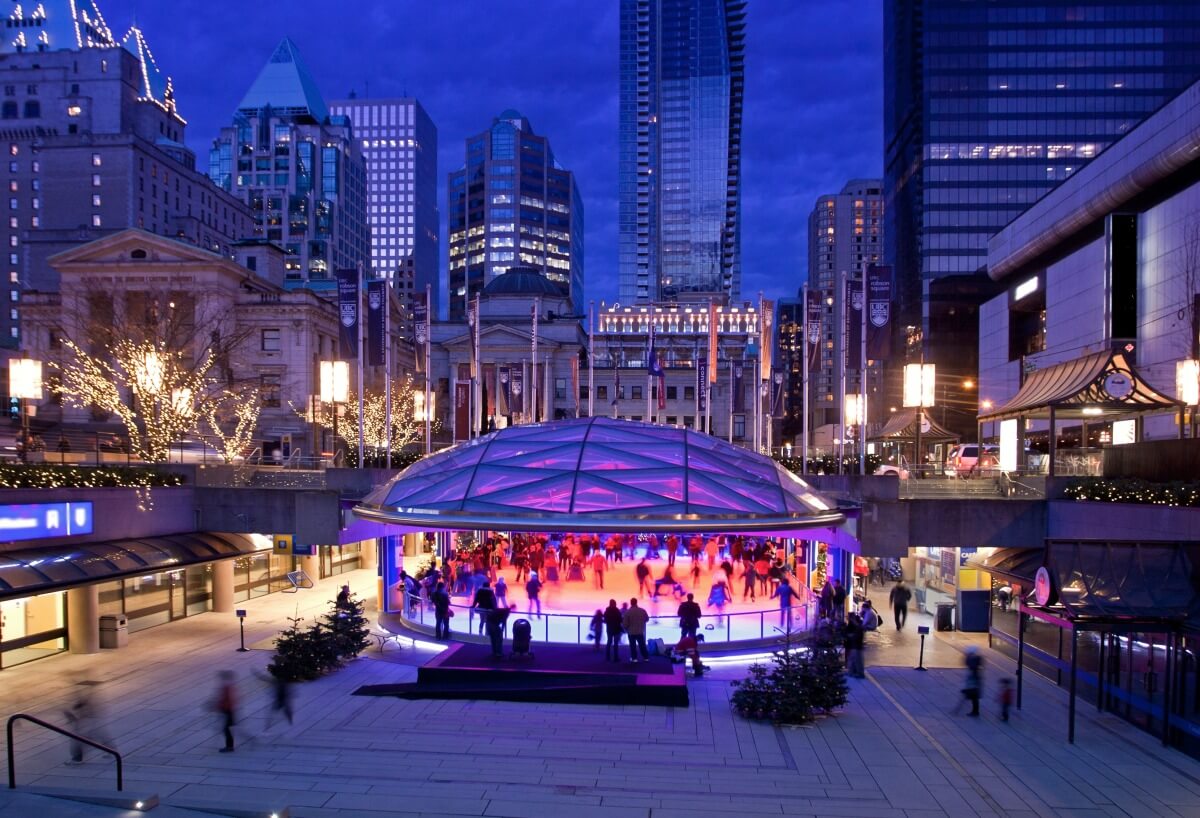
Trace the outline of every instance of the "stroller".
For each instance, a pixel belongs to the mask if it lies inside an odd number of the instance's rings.
[[[526,619],[522,618],[514,621],[512,632],[512,656],[523,656],[532,659],[534,655],[531,649],[531,642],[532,630],[530,622]]]

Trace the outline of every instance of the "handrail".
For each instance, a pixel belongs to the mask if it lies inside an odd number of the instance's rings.
[[[302,451],[300,447],[293,447],[290,452],[288,457],[284,462],[283,466],[285,469],[293,467],[302,459],[301,455]]]
[[[116,759],[117,791],[123,791],[123,756],[114,749],[52,724],[27,714],[18,713],[11,716],[7,721],[6,729],[7,739],[8,785],[10,789],[16,789],[16,776],[14,746],[14,726],[16,721],[25,720],[111,755]]]

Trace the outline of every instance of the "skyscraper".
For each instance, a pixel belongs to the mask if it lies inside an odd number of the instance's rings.
[[[489,129],[466,140],[465,166],[448,175],[449,275],[449,319],[458,321],[465,316],[467,301],[492,280],[512,267],[533,268],[570,296],[576,314],[582,314],[584,271],[584,214],[582,200],[572,172],[563,168],[555,159],[548,139],[534,133],[527,119],[511,108],[497,116]]]
[[[7,161],[8,217],[0,230],[0,240],[6,248],[7,309],[0,312],[0,346],[22,346],[21,309],[25,291],[59,292],[58,272],[46,259],[73,246],[134,226],[231,257],[233,242],[251,233],[249,213],[240,201],[213,186],[195,167],[195,155],[185,146],[185,122],[177,110],[172,82],[155,61],[142,31],[134,26],[118,41],[94,2],[58,1],[24,8],[15,4],[4,20],[0,59],[4,79],[0,86],[0,143]]]
[[[740,298],[740,154],[744,76],[743,65],[746,0],[620,0],[619,211],[619,290],[621,303]]]
[[[376,276],[387,278],[404,295],[408,308],[413,289],[423,292],[427,284],[431,285],[436,305],[439,282],[439,216],[437,208],[437,128],[419,102],[413,98],[360,98],[353,96],[330,103],[330,113],[349,117],[366,164],[367,178],[367,220],[371,229],[371,264]]]
[[[838,403],[842,338],[835,317],[842,314],[840,301],[841,273],[845,272],[849,281],[861,281],[867,266],[880,263],[883,234],[883,211],[882,182],[877,179],[858,179],[847,182],[839,194],[825,195],[818,198],[808,218],[808,281],[810,289],[821,292],[824,304],[819,357],[810,371],[812,428],[839,422],[841,409]],[[858,372],[850,370],[847,374],[848,390],[851,394],[858,393]],[[798,402],[789,408],[788,416],[799,415],[802,406]],[[791,395],[793,401],[803,401],[801,393]]]
[[[244,199],[257,221],[256,235],[283,246],[287,254],[285,278],[286,285],[332,290],[335,270],[354,267],[361,262],[370,270],[370,230],[366,218],[366,170],[349,117],[330,114],[309,71],[291,40],[283,39],[238,106],[232,125],[222,129],[209,154],[209,176],[220,186]]]
[[[938,364],[938,378],[975,376],[979,303],[995,290],[980,276],[990,236],[1200,76],[1200,5],[1193,0],[1075,2],[1071,0],[887,0],[885,7],[885,198],[884,261],[895,266],[899,299],[898,327],[910,326],[908,350]]]

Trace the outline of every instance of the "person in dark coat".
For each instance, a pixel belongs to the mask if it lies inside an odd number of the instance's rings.
[[[488,618],[489,612],[497,607],[497,602],[495,594],[489,582],[485,582],[476,592],[472,602],[473,614],[477,612],[480,617],[480,624],[479,633],[483,634]]]
[[[606,661],[619,662],[619,646],[622,633],[623,616],[614,599],[610,599],[608,606],[603,613],[603,618],[607,640],[606,645]]]
[[[859,616],[851,612],[844,628],[843,637],[846,654],[847,674],[853,678],[865,678],[863,658],[864,642],[864,633]]]
[[[695,637],[698,631],[702,614],[701,606],[694,601],[694,594],[688,593],[685,602],[680,604],[677,612],[680,620],[681,638]]]
[[[890,591],[889,598],[894,613],[896,630],[902,630],[906,622],[908,605],[912,594],[901,579]]]
[[[450,598],[445,589],[444,583],[439,581],[430,597],[435,613],[435,638],[444,640],[449,638],[450,627],[449,623],[450,615]]]
[[[836,579],[833,581],[832,602],[832,618],[837,622],[841,623],[845,621],[847,592],[840,580]]]

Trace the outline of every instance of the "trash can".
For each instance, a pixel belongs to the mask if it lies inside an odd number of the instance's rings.
[[[936,606],[936,627],[938,631],[954,631],[954,621],[955,605],[952,603],[938,603]]]
[[[99,624],[100,648],[105,649],[114,649],[124,647],[128,644],[128,632],[127,617],[123,615],[105,615],[100,617]]]

